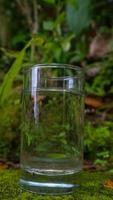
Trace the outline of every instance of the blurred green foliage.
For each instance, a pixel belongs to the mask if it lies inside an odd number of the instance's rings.
[[[91,1],[89,0],[82,1],[82,0],[72,0],[68,2],[67,7],[67,17],[69,26],[72,31],[75,32],[76,35],[80,34],[86,27],[88,27],[91,21],[90,8],[91,10]]]
[[[113,58],[111,53],[110,57],[106,58],[105,58],[101,61],[97,63],[93,63],[93,65],[89,66],[90,68],[96,66],[96,65],[99,66],[100,70],[98,74],[90,79],[90,80],[86,82],[86,90],[88,94],[96,94],[94,95],[105,97],[103,96],[112,95],[113,93],[113,79],[111,75],[113,71]]]
[[[84,140],[85,154],[91,159],[89,160],[94,160],[94,163],[97,164],[105,166],[110,162],[111,164],[113,161],[113,150],[112,146],[113,142],[113,123],[108,121],[104,121],[103,123],[99,123],[95,128],[95,126],[90,123],[92,122],[86,122],[85,127],[85,136]]]
[[[24,1],[8,1],[0,0],[0,24],[2,28],[0,32],[0,80],[1,85],[0,88],[0,146],[0,157],[4,157],[10,159],[14,158],[18,159],[20,131],[20,109],[19,96],[14,94],[14,91],[17,90],[17,86],[21,87],[22,81],[22,69],[31,65],[31,63],[49,63],[53,62],[60,63],[68,63],[82,66],[86,73],[86,93],[103,97],[103,100],[106,96],[113,95],[113,78],[112,74],[113,70],[113,56],[112,58],[113,48],[112,42],[113,34],[113,17],[112,13],[113,7],[113,0],[107,0],[100,1],[94,0],[66,0],[62,1],[54,0]],[[98,164],[105,165],[109,162],[113,162],[112,151],[113,141],[112,139],[113,131],[112,123],[107,120],[99,125],[93,126],[91,122],[86,122],[85,129],[85,137],[84,141],[86,157],[94,161]],[[110,50],[105,52],[107,53],[102,56],[97,56],[90,57],[89,54],[91,42],[95,39],[98,34],[107,36],[108,34]],[[94,75],[88,75],[88,70],[93,70],[95,67],[100,70]],[[106,45],[101,46],[101,50],[107,49]],[[107,112],[104,108],[101,112]],[[113,105],[112,104],[111,110],[112,112]]]
[[[0,158],[7,160],[13,161],[15,162],[19,161],[20,147],[20,138],[21,130],[20,132],[21,117],[20,106],[20,102],[18,98],[17,97],[18,95],[14,93],[10,100],[6,103],[4,107],[0,108]],[[12,99],[13,97],[13,101]]]

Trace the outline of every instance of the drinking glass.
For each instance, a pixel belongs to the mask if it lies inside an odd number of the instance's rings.
[[[83,132],[84,110],[84,75],[83,70],[79,67],[63,64],[37,64],[31,68],[26,70],[24,76],[24,85],[22,99],[22,124],[21,147],[21,174],[20,183],[26,190],[38,193],[45,194],[64,194],[73,192],[78,185],[73,177],[77,173],[82,170],[83,160]]]

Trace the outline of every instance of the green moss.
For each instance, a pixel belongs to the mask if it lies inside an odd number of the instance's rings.
[[[109,200],[113,199],[113,189],[108,189],[103,186],[104,181],[109,179],[113,179],[113,174],[106,172],[83,172],[75,177],[77,182],[81,185],[79,189],[76,189],[75,193],[71,194],[73,195],[55,196],[46,196],[35,194],[33,194],[29,192],[25,192],[19,185],[19,179],[20,171],[18,170],[0,170],[0,199],[3,200],[8,200],[6,199],[13,200],[63,200],[61,199],[66,200]]]

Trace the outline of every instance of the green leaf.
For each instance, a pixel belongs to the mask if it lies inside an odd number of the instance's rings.
[[[19,33],[12,38],[12,45],[16,45],[21,42],[26,41],[26,34],[24,32],[20,31]]]
[[[13,64],[9,71],[5,76],[4,82],[3,83],[1,87],[0,88],[0,102],[3,103],[3,102],[8,96],[9,95],[12,84],[12,82],[15,77],[19,71],[21,67],[22,63],[25,53],[25,49],[23,49],[19,54],[17,58]]]
[[[44,31],[45,30],[53,30],[54,26],[54,22],[49,20],[48,21],[44,21],[43,24]]]
[[[0,89],[0,103],[2,104],[7,97],[9,96],[11,89],[13,81],[18,73],[20,72],[18,71],[22,68],[22,64],[25,56],[26,50],[32,45],[30,44],[42,45],[43,41],[43,39],[39,37],[35,37],[31,39],[20,52],[17,57],[13,64],[12,65],[8,72],[5,76],[4,81],[1,86]]]
[[[67,7],[67,19],[70,30],[74,32],[75,34],[76,32],[76,35],[80,34],[84,29],[85,28],[89,25],[91,20],[90,11],[90,0],[84,0],[86,1],[80,0],[73,0],[72,2],[68,2]]]
[[[42,0],[46,3],[51,4],[55,4],[55,0]]]
[[[55,23],[55,27],[57,27],[59,25],[64,21],[65,17],[65,13],[63,11],[62,13],[58,15],[56,21],[53,23]]]
[[[16,58],[18,56],[19,52],[10,50],[6,50],[5,48],[1,47],[0,50],[1,51],[8,57],[11,58]]]
[[[70,35],[66,37],[63,37],[61,41],[61,45],[64,52],[68,52],[70,50],[71,44],[71,40],[75,37],[74,33],[73,35]]]
[[[76,2],[77,4],[77,0],[67,0],[67,1],[69,4],[74,6],[75,4]]]

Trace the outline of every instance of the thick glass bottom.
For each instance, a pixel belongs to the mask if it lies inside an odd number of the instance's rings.
[[[55,175],[54,177],[53,175],[51,176],[39,174],[32,174],[25,171],[23,171],[22,174],[22,176],[20,180],[20,183],[24,190],[30,191],[36,193],[43,194],[54,195],[69,194],[73,192],[74,192],[75,189],[79,187],[79,185],[75,183],[74,176],[74,174],[63,175],[57,176]]]

